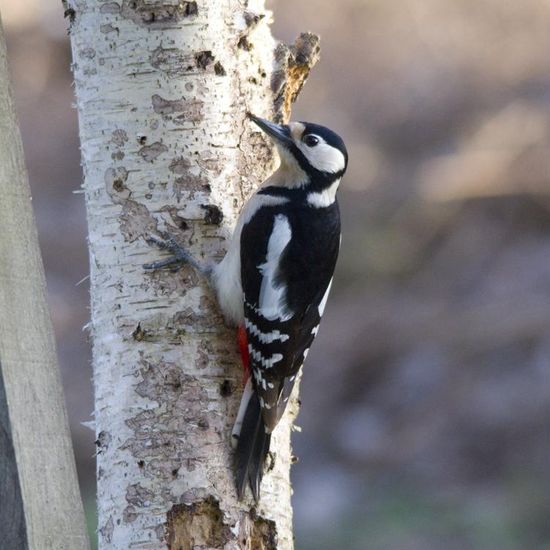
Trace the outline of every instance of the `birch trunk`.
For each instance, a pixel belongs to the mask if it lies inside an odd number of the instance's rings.
[[[140,265],[159,258],[160,253],[145,242],[146,235],[168,229],[197,257],[221,257],[243,202],[273,169],[274,156],[271,146],[245,118],[246,111],[280,121],[289,117],[290,107],[318,55],[318,38],[303,34],[291,48],[273,41],[263,0],[158,1],[152,0],[75,0],[65,6],[70,22],[88,217],[91,266],[92,319],[100,549],[209,548],[292,549],[290,466],[290,427],[297,411],[296,403],[274,434],[270,470],[264,478],[261,503],[256,508],[251,501],[237,502],[234,485],[230,433],[242,391],[242,376],[234,329],[226,328],[206,283],[191,270],[145,274]]]
[[[89,547],[78,483],[51,321],[46,299],[46,285],[32,209],[30,191],[10,83],[2,25],[0,20],[0,548],[23,550],[83,550]]]

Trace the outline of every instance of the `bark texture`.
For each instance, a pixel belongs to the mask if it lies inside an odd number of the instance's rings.
[[[70,550],[88,548],[88,543],[55,347],[54,336],[47,304],[44,272],[39,249],[23,152],[9,80],[5,44],[0,21],[0,413],[0,548]]]
[[[89,229],[93,337],[100,549],[207,548],[292,549],[289,467],[291,462],[290,427],[298,408],[295,403],[274,434],[269,471],[264,478],[260,506],[236,500],[229,436],[242,391],[240,367],[234,330],[226,328],[207,285],[194,271],[144,273],[140,265],[160,257],[144,240],[148,233],[169,230],[196,256],[221,258],[242,203],[273,169],[274,153],[262,134],[245,119],[247,110],[279,121],[287,119],[294,100],[319,53],[318,37],[305,33],[290,47],[274,42],[263,0],[158,1],[150,0],[76,0],[66,5],[72,41]]]

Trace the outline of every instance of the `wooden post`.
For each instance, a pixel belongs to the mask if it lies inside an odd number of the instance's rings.
[[[9,82],[6,51],[2,26],[0,21],[0,369],[0,548],[23,550],[77,550],[89,548],[79,490],[51,322],[46,300],[45,280],[31,205],[31,200],[21,141]]]
[[[2,374],[0,364],[0,503],[0,527],[2,534],[2,543],[7,548],[17,548],[23,550],[28,550],[23,504],[18,476],[6,398]]]

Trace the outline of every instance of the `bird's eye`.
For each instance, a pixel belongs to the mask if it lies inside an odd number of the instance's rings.
[[[309,134],[309,135],[304,136],[302,140],[308,147],[312,147],[316,146],[319,142],[319,138],[317,136]]]

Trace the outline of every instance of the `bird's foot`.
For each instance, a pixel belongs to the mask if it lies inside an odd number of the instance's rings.
[[[147,243],[154,245],[163,250],[167,250],[173,254],[166,259],[142,265],[144,269],[150,271],[161,269],[169,269],[172,271],[177,271],[185,265],[190,265],[202,272],[202,267],[184,247],[177,242],[173,235],[166,232],[161,232],[159,236],[155,234],[150,234],[146,239]]]

